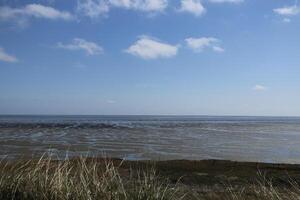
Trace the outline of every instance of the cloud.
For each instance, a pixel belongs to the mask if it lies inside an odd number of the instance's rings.
[[[48,6],[44,6],[40,4],[29,4],[21,8],[13,8],[6,6],[4,6],[0,7],[0,20],[5,21],[15,21],[19,23],[25,23],[28,19],[29,18],[43,18],[53,20],[70,20],[74,19],[74,16],[68,12],[64,11],[60,11],[54,8]]]
[[[84,15],[93,19],[103,16],[105,16],[109,11],[109,6],[107,2],[102,0],[79,0],[77,6],[77,12],[78,12]]]
[[[220,53],[225,51],[226,50],[221,47],[217,46],[213,46],[212,49],[216,52],[220,52]]]
[[[206,11],[206,10],[202,4],[200,0],[181,0],[181,6],[179,10],[177,11],[182,12],[187,12],[192,14],[196,16],[200,16],[204,14]]]
[[[168,5],[168,0],[79,0],[77,6],[77,11],[82,14],[89,17],[94,19],[99,17],[106,16],[109,12],[111,8],[118,8],[129,9],[148,12],[162,12]]]
[[[4,49],[0,47],[0,61],[9,62],[13,63],[18,61],[16,57],[12,55],[7,54]]]
[[[295,5],[293,6],[289,6],[278,8],[272,10],[277,14],[285,16],[291,16],[296,15],[300,13],[300,7],[299,7]]]
[[[215,3],[240,3],[245,1],[243,0],[209,0],[210,2]]]
[[[159,41],[159,40],[145,36],[141,36],[136,42],[127,49],[124,51],[135,56],[142,57],[140,58],[147,59],[168,58],[176,55],[178,51],[179,47],[178,45],[172,45],[165,43]]]
[[[267,90],[267,87],[262,85],[255,85],[252,89],[256,91],[263,91]]]
[[[121,7],[129,9],[133,9],[138,10],[150,12],[160,12],[164,10],[168,5],[168,0],[109,0],[109,2],[112,6]]]
[[[69,20],[73,19],[73,16],[68,12],[64,11],[60,11],[55,9],[51,7],[45,6],[38,4],[30,4],[25,7],[25,12],[29,15],[33,16],[37,18],[57,19]]]
[[[224,52],[225,50],[221,47],[220,46],[220,40],[217,39],[212,37],[202,37],[200,38],[186,38],[185,41],[187,46],[195,52],[201,52],[205,50],[203,49],[209,48],[216,52]]]
[[[69,50],[81,50],[85,51],[88,55],[92,55],[101,54],[103,52],[103,48],[97,44],[93,42],[89,42],[83,39],[79,38],[74,38],[76,39],[73,39],[72,43],[68,44],[64,44],[60,43],[57,44],[57,47]]]

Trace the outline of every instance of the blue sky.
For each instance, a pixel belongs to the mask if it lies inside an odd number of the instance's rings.
[[[69,1],[47,0],[34,1],[26,0],[0,0],[0,114],[138,114],[237,115],[300,115],[300,38],[300,5],[294,0],[165,0],[87,0]]]

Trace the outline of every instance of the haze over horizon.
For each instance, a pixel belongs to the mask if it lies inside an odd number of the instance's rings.
[[[300,55],[300,6],[295,0],[274,0],[270,1],[250,0],[90,0],[67,1],[47,0],[35,1],[31,0],[19,1],[0,0],[0,114],[49,114],[134,115],[211,115],[300,116]]]

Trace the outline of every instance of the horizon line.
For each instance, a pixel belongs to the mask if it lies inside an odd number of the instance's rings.
[[[300,115],[228,115],[230,114],[217,115],[197,114],[0,114],[0,116],[161,116],[170,117],[174,116],[189,117],[300,117]]]

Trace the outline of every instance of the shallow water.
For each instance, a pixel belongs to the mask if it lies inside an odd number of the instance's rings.
[[[157,160],[176,159],[226,159],[244,161],[278,162],[283,163],[300,163],[300,118],[285,117],[219,117],[197,116],[0,116],[0,157],[14,158],[39,156],[48,151],[61,157],[91,154],[129,159],[153,159]]]

